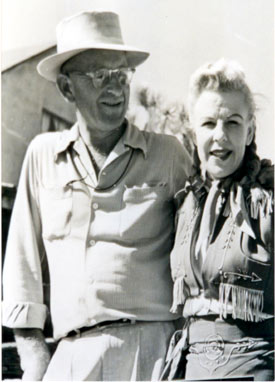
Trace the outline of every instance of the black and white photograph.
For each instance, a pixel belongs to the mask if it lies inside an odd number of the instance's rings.
[[[1,51],[2,281],[2,381],[274,381],[274,21],[274,0],[3,0],[1,23],[2,47]]]

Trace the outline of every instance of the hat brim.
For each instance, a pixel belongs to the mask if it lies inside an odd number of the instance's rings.
[[[97,44],[99,45],[87,46],[60,53],[57,53],[47,57],[39,62],[37,66],[37,70],[39,74],[47,80],[55,82],[61,66],[68,60],[74,56],[84,51],[89,50],[105,50],[120,51],[125,53],[129,67],[135,67],[143,63],[148,57],[149,53],[135,48],[130,46],[125,45],[105,44]]]

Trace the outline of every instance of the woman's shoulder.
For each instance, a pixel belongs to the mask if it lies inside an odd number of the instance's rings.
[[[274,232],[274,226],[273,222],[274,218],[274,167],[269,160],[261,160],[261,167],[254,181],[248,186],[246,202],[252,225],[261,237],[262,241],[268,246],[273,248]]]
[[[264,160],[261,160],[261,167],[256,179],[257,182],[263,189],[268,190],[274,192],[274,164],[272,164],[270,160],[266,159],[262,159]]]
[[[263,216],[267,216],[273,213],[274,201],[273,203],[274,195],[274,167],[269,160],[261,160],[261,167],[254,181],[250,183],[247,196],[247,201],[250,206],[251,216],[252,218],[257,219],[259,215]]]

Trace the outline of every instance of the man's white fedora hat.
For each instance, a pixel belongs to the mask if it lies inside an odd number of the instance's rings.
[[[57,53],[42,60],[37,67],[39,74],[48,80],[55,81],[58,74],[63,63],[74,56],[86,50],[93,49],[101,49],[125,52],[129,67],[136,67],[147,59],[149,53],[131,46],[125,45],[123,41],[118,14],[112,12],[98,11],[87,12],[85,11],[65,19],[58,24],[56,29],[57,39]]]

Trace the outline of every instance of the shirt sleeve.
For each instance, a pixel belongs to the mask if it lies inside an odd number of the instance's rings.
[[[265,203],[270,205],[268,209],[266,205],[265,207],[265,211],[260,211],[259,214],[259,222],[260,232],[261,238],[265,246],[269,252],[269,253],[273,255],[274,253],[274,203],[273,205],[274,195],[272,189],[269,193],[268,201]]]
[[[193,175],[194,170],[192,164],[192,160],[191,156],[183,145],[175,138],[174,139],[173,154],[172,170],[169,175],[172,177],[171,181],[173,185],[173,192],[174,198],[178,191],[183,189],[188,178]]]
[[[3,276],[3,290],[2,325],[12,328],[38,328],[43,329],[47,313],[47,308],[43,301],[43,285],[42,280],[41,257],[44,253],[44,248],[41,235],[41,224],[38,203],[37,191],[38,187],[37,176],[37,154],[35,148],[35,141],[33,141],[28,148],[23,164],[20,177],[17,194],[11,218],[4,265]]]

